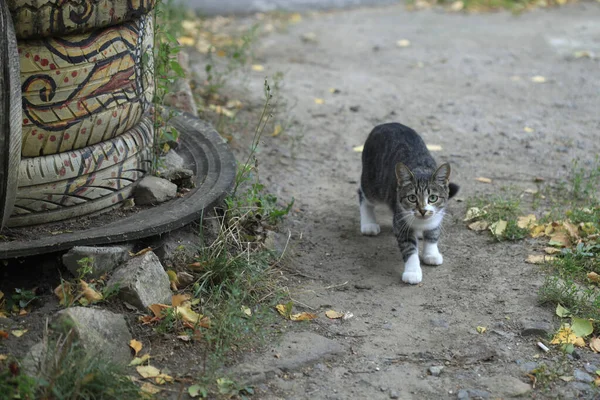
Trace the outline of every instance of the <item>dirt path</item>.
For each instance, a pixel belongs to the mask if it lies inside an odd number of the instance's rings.
[[[467,230],[462,222],[466,203],[452,202],[440,248],[446,260],[441,267],[425,267],[423,284],[415,287],[400,283],[401,259],[391,231],[390,214],[381,212],[382,233],[377,238],[361,237],[356,192],[361,157],[352,147],[362,144],[373,125],[396,120],[417,129],[429,144],[441,145],[443,150],[434,154],[438,162],[451,161],[455,181],[461,185],[460,199],[500,190],[502,186],[534,187],[532,177],[554,178],[563,175],[573,159],[592,160],[600,150],[600,79],[598,59],[574,58],[574,51],[600,52],[600,6],[589,3],[513,16],[507,13],[476,15],[451,14],[435,11],[409,13],[402,6],[327,13],[307,18],[284,33],[270,35],[258,47],[255,61],[265,66],[265,73],[253,72],[250,84],[258,100],[262,74],[285,73],[283,94],[297,123],[286,134],[304,134],[301,144],[292,154],[285,136],[266,139],[260,158],[262,174],[281,198],[296,197],[299,210],[290,220],[295,247],[293,266],[302,276],[289,276],[292,298],[320,313],[319,323],[304,324],[300,329],[311,330],[342,345],[342,354],[294,372],[277,373],[259,387],[260,398],[327,399],[372,398],[434,399],[459,397],[509,398],[523,390],[513,378],[529,384],[522,363],[559,362],[560,354],[541,355],[534,337],[521,337],[523,323],[554,323],[552,310],[537,305],[537,291],[544,277],[536,267],[526,264],[527,244],[491,243],[489,237]],[[570,382],[551,394],[539,389],[525,396],[535,398],[593,396],[582,382]],[[327,320],[322,313],[329,308],[352,312],[355,317],[345,322]],[[600,362],[589,351],[575,363]],[[439,378],[427,373],[429,366],[445,366]],[[491,186],[474,181],[477,175],[495,179]],[[273,355],[249,359],[258,367]],[[395,45],[401,38],[411,41],[409,48]],[[547,83],[533,83],[533,76],[544,76]],[[477,334],[476,326],[487,326],[486,334]],[[324,98],[324,104],[316,104],[314,98]]]

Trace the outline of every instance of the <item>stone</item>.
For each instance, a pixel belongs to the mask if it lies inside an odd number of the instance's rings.
[[[519,321],[522,327],[521,332],[521,336],[534,336],[547,337],[553,334],[553,326],[548,322],[531,319],[526,318]]]
[[[441,373],[444,367],[442,366],[432,366],[430,367],[429,368],[429,372],[431,375],[436,377],[440,376]]]
[[[490,397],[490,393],[484,390],[476,389],[470,389],[468,390],[469,398],[478,399],[486,399]]]
[[[46,351],[45,347],[44,342],[38,342],[32,346],[26,354],[21,361],[20,365],[23,372],[28,375],[33,376],[37,376],[41,371],[43,367],[46,356]]]
[[[506,375],[499,375],[483,379],[482,382],[486,386],[493,396],[504,397],[515,397],[524,396],[532,390],[531,386],[514,377]]]
[[[584,366],[585,370],[589,373],[595,375],[596,375],[596,371],[598,371],[598,367],[594,364],[586,363]]]
[[[176,273],[178,284],[177,286],[180,288],[184,288],[190,285],[195,282],[195,277],[191,274],[184,271],[180,271]]]
[[[75,246],[61,257],[63,264],[74,276],[79,277],[78,271],[81,267],[80,261],[88,258],[91,269],[91,273],[85,277],[97,278],[107,273],[111,272],[126,261],[129,257],[129,252],[132,246],[116,246],[104,247],[82,246]]]
[[[161,236],[158,242],[151,246],[155,249],[155,253],[166,267],[183,267],[195,261],[195,258],[198,254],[200,249],[203,247],[202,244],[200,232],[194,230],[189,227],[186,227],[170,232]]]
[[[577,381],[578,382],[572,382],[568,385],[577,392],[581,392],[586,393],[590,392],[592,388],[590,384],[588,383],[581,382]]]
[[[430,321],[431,325],[438,328],[448,329],[449,327],[449,323],[445,320],[441,318],[431,318]]]
[[[165,179],[166,179],[176,185],[180,188],[185,188],[192,189],[194,186],[194,173],[192,170],[183,168],[177,168],[175,169],[167,170],[160,176]]]
[[[530,373],[530,372],[538,367],[538,365],[537,363],[532,361],[526,362],[519,362],[517,361],[520,370],[525,373]]]
[[[180,169],[185,167],[185,162],[183,158],[179,154],[173,150],[169,150],[165,156],[160,157],[159,162],[160,166],[159,166],[158,170],[161,175],[166,171],[176,169]]]
[[[594,379],[591,375],[580,369],[575,369],[573,373],[573,375],[577,381],[590,383],[594,381]]]
[[[460,400],[467,400],[470,398],[467,390],[463,389],[460,389],[457,394],[457,398]]]
[[[170,304],[172,295],[169,278],[158,258],[151,250],[137,257],[132,258],[125,264],[117,269],[107,284],[109,286],[118,285],[120,298],[141,310],[146,312],[148,305],[160,303]]]
[[[266,248],[274,252],[277,256],[281,256],[286,250],[288,242],[287,237],[277,232],[273,231],[267,230],[265,234],[265,240],[264,244]]]
[[[131,359],[130,349],[128,345],[132,338],[127,326],[125,319],[122,315],[113,313],[109,311],[87,307],[72,307],[58,312],[55,318],[54,329],[68,331],[72,329],[79,340],[79,343],[87,353],[100,357],[104,357],[108,360],[121,365],[127,365]]]
[[[390,388],[389,394],[389,398],[392,399],[399,399],[399,394],[397,390],[391,389]]]
[[[160,178],[153,176],[146,176],[141,179],[135,188],[133,194],[136,205],[153,205],[162,203],[175,197],[177,193],[177,185],[174,184],[165,179]]]

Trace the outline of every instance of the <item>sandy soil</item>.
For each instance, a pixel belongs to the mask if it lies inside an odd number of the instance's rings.
[[[515,16],[508,13],[473,15],[451,14],[440,11],[409,12],[400,6],[316,14],[260,41],[253,61],[264,66],[266,72],[251,72],[249,93],[258,102],[262,93],[262,76],[284,72],[283,97],[295,122],[280,137],[266,137],[259,157],[262,176],[281,199],[295,197],[297,209],[289,223],[295,255],[291,268],[298,272],[290,277],[290,292],[299,310],[319,312],[319,323],[303,324],[299,329],[312,330],[344,345],[344,354],[294,372],[281,372],[259,387],[259,398],[321,399],[380,398],[423,399],[456,398],[459,389],[479,389],[487,392],[470,391],[470,398],[487,395],[493,398],[508,398],[519,393],[512,377],[530,385],[523,363],[558,365],[563,357],[555,350],[545,355],[536,346],[537,337],[521,337],[522,325],[544,322],[559,326],[552,309],[538,305],[537,292],[544,278],[538,267],[524,263],[533,243],[493,243],[487,235],[467,230],[463,221],[465,202],[451,203],[440,247],[445,259],[441,267],[425,267],[423,283],[414,287],[401,283],[401,259],[392,233],[390,213],[380,212],[381,234],[374,238],[361,236],[356,192],[360,169],[360,156],[352,147],[362,144],[374,124],[398,120],[420,132],[427,143],[443,147],[433,154],[439,162],[448,161],[453,165],[453,180],[462,186],[457,200],[499,191],[502,187],[534,188],[533,177],[553,179],[563,176],[574,158],[587,163],[599,153],[600,76],[598,59],[573,57],[576,51],[600,52],[600,7],[589,2]],[[551,390],[538,387],[525,397],[593,398],[587,383],[558,381]],[[345,322],[327,320],[322,313],[329,309],[352,312],[355,317]],[[566,359],[575,369],[600,359],[589,351],[583,351],[580,359]],[[428,374],[429,366],[445,366],[439,378]],[[291,150],[294,135],[304,135],[300,144]],[[493,184],[476,182],[478,176],[492,178]],[[545,83],[532,82],[533,76],[544,76]],[[249,362],[259,363],[266,358],[251,356]],[[402,39],[410,41],[408,48],[396,45]],[[488,327],[485,334],[477,333],[476,326]]]

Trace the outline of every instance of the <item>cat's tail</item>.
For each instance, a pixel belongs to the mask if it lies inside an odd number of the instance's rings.
[[[460,188],[460,186],[456,184],[452,183],[449,183],[449,199],[455,196],[458,192]]]

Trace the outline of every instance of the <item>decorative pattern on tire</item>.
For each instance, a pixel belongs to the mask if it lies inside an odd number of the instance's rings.
[[[153,133],[153,127],[149,119],[143,118],[139,125],[130,131],[116,138],[86,148],[60,154],[21,160],[19,183],[13,214],[8,222],[8,226],[13,227],[53,222],[88,214],[116,204],[129,196],[135,184],[150,168]]]
[[[8,5],[14,21],[18,39],[24,39],[35,38],[85,32],[133,20],[151,11],[155,4],[155,0],[8,0]]]
[[[153,43],[152,19],[147,15],[137,20],[86,34],[19,42],[23,104],[22,156],[33,157],[63,152],[92,145],[119,135],[133,127],[149,107],[154,92],[152,57],[142,57],[152,51]]]
[[[17,43],[11,17],[4,1],[0,1],[0,228],[4,226],[12,211],[17,188],[18,171],[20,158],[21,132],[21,92],[19,82],[19,58],[17,50]]]

